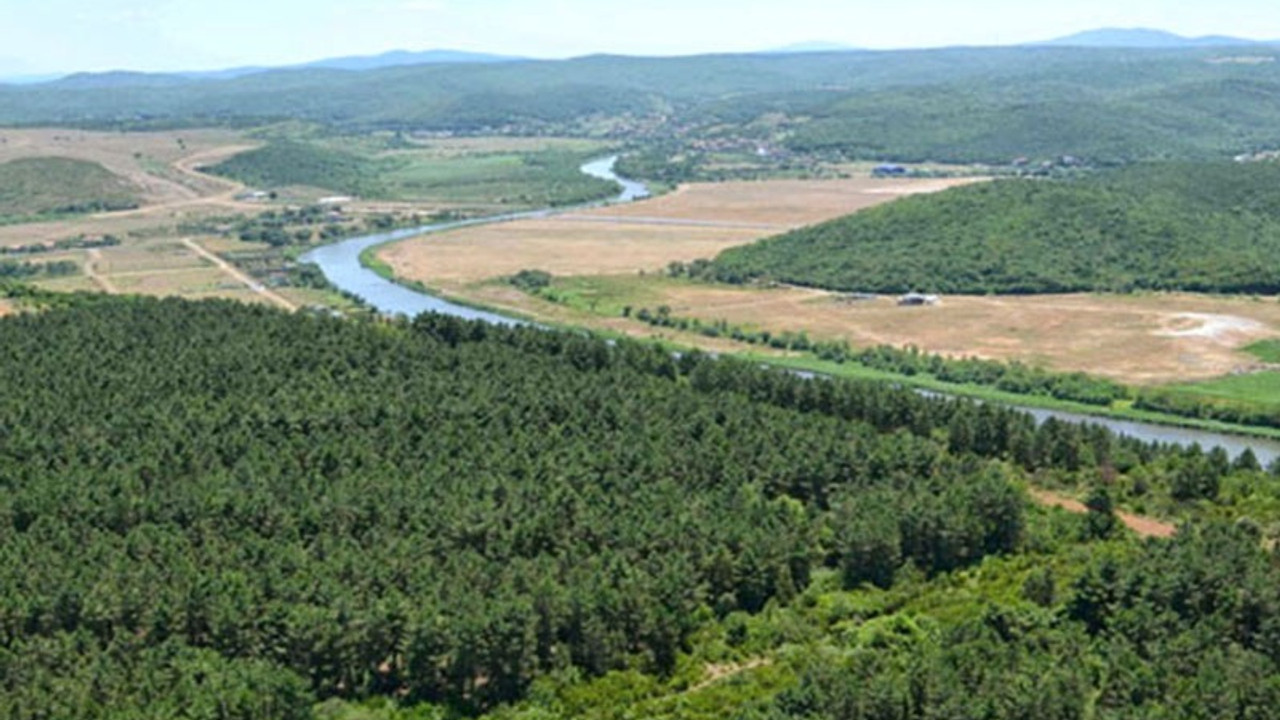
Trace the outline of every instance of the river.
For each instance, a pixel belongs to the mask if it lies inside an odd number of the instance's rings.
[[[457,304],[401,286],[382,277],[362,265],[359,257],[368,248],[414,237],[481,225],[552,216],[562,210],[544,209],[418,227],[350,239],[315,249],[302,256],[300,262],[316,264],[334,286],[361,299],[383,314],[413,316],[426,312],[433,312],[505,325],[524,325],[523,321]],[[1051,417],[1068,422],[1104,425],[1119,434],[1146,441],[1188,446],[1195,443],[1207,449],[1216,446],[1223,447],[1233,458],[1250,448],[1265,466],[1280,457],[1280,440],[1250,437],[1027,407],[1018,407],[1043,422]],[[619,177],[614,171],[618,157],[612,156],[588,163],[581,168],[584,174],[617,183],[623,190],[613,203],[623,203],[650,197],[647,185]]]

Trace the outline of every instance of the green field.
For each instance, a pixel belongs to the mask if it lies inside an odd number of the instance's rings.
[[[98,163],[63,158],[47,157],[14,160],[0,165],[0,221],[12,222],[49,216],[128,209],[137,207],[140,201],[137,189],[125,179],[112,173]]]
[[[1262,361],[1268,363],[1280,363],[1280,341],[1276,341],[1272,340],[1255,343],[1245,348],[1245,351],[1253,355]]]
[[[1254,407],[1280,410],[1280,372],[1262,372],[1232,376],[1211,381],[1177,386],[1174,391],[1213,400],[1228,401]]]
[[[587,177],[578,172],[581,164],[603,152],[607,146],[588,142],[524,149],[507,149],[498,141],[493,150],[481,145],[455,152],[444,152],[405,141],[396,142],[372,136],[275,137],[261,148],[237,156],[209,170],[258,188],[307,187],[357,197],[364,200],[415,201],[467,206],[506,206],[526,208],[574,204],[604,198],[616,191],[613,184]]]

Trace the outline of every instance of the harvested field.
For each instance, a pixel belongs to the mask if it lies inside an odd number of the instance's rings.
[[[399,276],[422,281],[431,286],[452,288],[529,269],[542,269],[557,275],[619,274],[661,270],[670,262],[714,257],[720,251],[795,227],[836,217],[887,202],[907,192],[936,192],[966,180],[868,180],[778,181],[686,185],[670,195],[634,204],[575,212],[545,220],[530,220],[486,226],[415,239],[385,248],[378,254]]]
[[[1083,371],[1132,383],[1151,384],[1212,378],[1247,369],[1258,362],[1242,350],[1257,339],[1280,337],[1280,304],[1274,300],[1231,299],[1191,295],[1108,296],[1086,295],[1011,297],[946,297],[939,308],[903,308],[890,298],[851,303],[832,293],[798,288],[754,289],[665,281],[652,283],[630,303],[637,307],[667,305],[674,315],[777,331],[805,331],[816,339],[844,338],[854,346],[915,345],[928,352],[1030,362],[1065,371]],[[1191,314],[1205,327],[1188,325]],[[1170,334],[1169,327],[1182,328]]]
[[[772,226],[779,231],[816,223],[879,205],[905,195],[936,192],[976,181],[966,180],[867,179],[817,181],[789,180],[686,185],[669,194],[644,202],[591,210],[581,215],[597,217],[640,218],[661,218]]]
[[[637,225],[594,224],[552,219],[490,225],[459,232],[428,237],[392,246],[379,255],[394,267],[398,275],[426,280],[431,285],[456,286],[512,274],[524,269],[541,269],[556,275],[578,275],[656,270],[675,260],[691,260],[715,255],[721,250],[753,240],[759,232],[745,229],[696,228]]]

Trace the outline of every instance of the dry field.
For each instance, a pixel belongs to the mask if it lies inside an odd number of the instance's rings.
[[[511,222],[422,237],[384,248],[378,255],[402,277],[420,280],[433,287],[451,289],[528,269],[542,269],[557,275],[598,275],[660,270],[670,262],[712,257],[725,249],[793,228],[855,212],[912,193],[938,191],[963,181],[869,180],[779,181],[687,185],[669,195],[634,204],[574,212],[548,219]]]
[[[964,181],[861,180],[841,181],[778,181],[686,186],[667,196],[635,204],[573,213],[546,220],[507,223],[417,239],[383,249],[380,255],[400,276],[420,280],[447,293],[557,321],[584,323],[637,334],[670,334],[633,321],[573,311],[486,281],[525,269],[543,269],[561,277],[601,276],[610,306],[670,307],[673,315],[773,331],[805,331],[814,339],[845,339],[855,346],[914,345],[933,353],[1024,361],[1064,371],[1083,371],[1141,385],[1212,378],[1256,367],[1256,361],[1240,349],[1258,339],[1280,337],[1280,303],[1274,299],[1234,299],[1190,295],[985,297],[949,297],[937,308],[899,308],[893,299],[847,303],[832,293],[798,288],[756,289],[672,281],[659,277],[637,279],[637,271],[655,272],[671,261],[711,257],[722,249],[795,227],[871,207],[906,194],[937,191]],[[694,335],[680,338],[708,344]]]
[[[215,163],[255,146],[253,142],[229,131],[203,130],[148,133],[114,133],[56,129],[10,130],[0,130],[0,162],[27,157],[61,157],[96,162],[133,183],[143,190],[143,206],[138,210],[90,215],[47,222],[0,226],[0,247],[55,241],[82,235],[175,234],[178,223],[200,217],[260,212],[263,207],[234,201],[234,196],[243,189],[236,183],[197,172],[198,168]]]
[[[0,163],[22,158],[41,157],[62,157],[99,163],[114,173],[126,178],[143,190],[145,205],[170,204],[205,197],[228,189],[227,183],[191,171],[198,165],[216,163],[229,152],[237,152],[253,145],[230,131],[200,130],[148,133],[124,133],[94,132],[65,129],[38,129],[24,130],[2,129],[0,133]]]
[[[182,240],[170,237],[136,241],[117,247],[60,253],[40,256],[41,261],[70,260],[79,263],[85,272],[83,276],[42,280],[35,284],[45,289],[63,292],[90,290],[114,294],[123,293],[194,298],[221,297],[257,302],[269,302],[285,307],[293,307],[295,303],[262,289],[238,272],[218,265]]]
[[[932,353],[1031,362],[1066,371],[1083,371],[1137,384],[1151,384],[1212,378],[1256,366],[1256,360],[1239,349],[1259,339],[1280,337],[1280,302],[1273,298],[1259,300],[1180,295],[1109,296],[1089,295],[1014,297],[946,297],[939,308],[901,308],[893,299],[848,303],[827,292],[795,288],[764,290],[663,282],[653,287],[650,308],[668,304],[676,317],[693,317],[774,331],[805,331],[817,339],[843,338],[855,346],[912,344]]]
[[[778,231],[813,224],[849,214],[908,195],[936,192],[975,181],[962,179],[954,180],[881,179],[866,178],[862,179],[812,181],[791,180],[684,185],[671,193],[648,201],[593,210],[582,215],[600,218],[655,218],[757,225]]]
[[[580,222],[568,220],[551,219],[489,225],[454,233],[435,235],[396,245],[381,252],[380,257],[394,267],[398,276],[423,279],[431,286],[454,287],[516,273],[523,269],[542,269],[559,276],[612,274],[660,268],[672,261],[711,257],[724,249],[757,239],[759,231],[731,228],[662,226]]]

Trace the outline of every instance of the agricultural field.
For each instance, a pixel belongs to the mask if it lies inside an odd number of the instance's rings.
[[[710,257],[725,249],[751,242],[763,236],[881,204],[906,194],[937,191],[964,181],[946,180],[859,180],[837,181],[775,181],[687,185],[670,194],[640,203],[572,212],[544,220],[530,220],[486,226],[419,238],[387,247],[378,254],[399,276],[456,291],[475,283],[529,269],[545,270],[557,275],[594,275],[661,271],[668,263]]]
[[[251,168],[265,163],[273,173],[296,173],[298,183],[318,177],[367,179],[389,189],[373,201],[349,200],[338,209],[339,220],[314,228],[350,233],[385,222],[405,223],[437,213],[483,214],[570,199],[575,192],[612,193],[612,185],[583,178],[578,171],[579,160],[605,148],[597,141],[550,138],[414,138],[384,133],[341,137],[286,125],[251,134],[211,129],[173,132],[115,133],[49,129],[0,131],[0,170],[37,164],[47,186],[68,194],[66,201],[51,202],[28,191],[25,206],[6,207],[7,193],[19,183],[0,183],[0,217],[20,210],[24,215],[102,197],[91,209],[115,207],[123,200],[90,191],[117,183],[132,190],[130,209],[116,212],[15,218],[9,223],[0,222],[0,252],[29,262],[70,261],[81,267],[80,275],[39,279],[39,287],[62,292],[93,291],[196,298],[221,297],[268,303],[287,308],[319,305],[347,309],[353,304],[318,285],[276,287],[299,250],[240,241],[238,228],[268,213],[309,206],[337,190],[305,184],[290,185],[273,197],[248,198],[246,183],[208,173],[210,168],[247,162]],[[109,237],[120,239],[120,244],[88,250],[51,248],[70,239]],[[222,262],[223,257],[251,258],[260,280]],[[50,250],[28,256],[16,249],[50,245]],[[262,265],[268,261],[278,263],[279,273]],[[534,188],[549,187],[544,197],[532,192]],[[297,228],[287,227],[290,244]],[[193,249],[192,243],[209,251],[205,255]]]
[[[623,308],[669,308],[672,316],[772,332],[804,332],[816,340],[845,340],[855,347],[913,345],[926,352],[950,356],[1022,361],[1060,371],[1078,371],[1140,385],[1208,379],[1258,369],[1259,362],[1242,348],[1260,338],[1280,337],[1280,304],[1274,299],[1239,299],[1183,294],[1019,296],[946,296],[939,307],[903,308],[891,296],[853,302],[841,294],[802,288],[744,288],[665,278],[618,277],[572,277],[555,282],[553,292],[573,305],[607,315],[619,315]]]
[[[416,239],[384,248],[378,255],[400,277],[418,281],[449,295],[556,322],[587,325],[627,334],[670,337],[719,351],[735,349],[732,341],[676,331],[622,318],[627,311],[667,309],[671,316],[771,332],[806,333],[812,340],[844,340],[854,347],[911,345],[941,355],[1020,361],[1058,371],[1079,371],[1142,386],[1203,381],[1259,369],[1259,360],[1242,348],[1280,335],[1280,305],[1275,298],[1153,293],[1125,295],[1087,294],[1028,296],[945,296],[940,307],[901,308],[894,297],[857,301],[837,292],[785,286],[763,287],[714,284],[667,277],[665,264],[712,257],[718,249],[741,245],[762,236],[884,204],[899,197],[932,192],[969,182],[964,180],[861,180],[841,181],[778,181],[685,186],[668,195],[644,202],[569,214],[550,219],[502,224]],[[552,286],[536,297],[520,292],[500,279],[526,269],[550,272]]]

